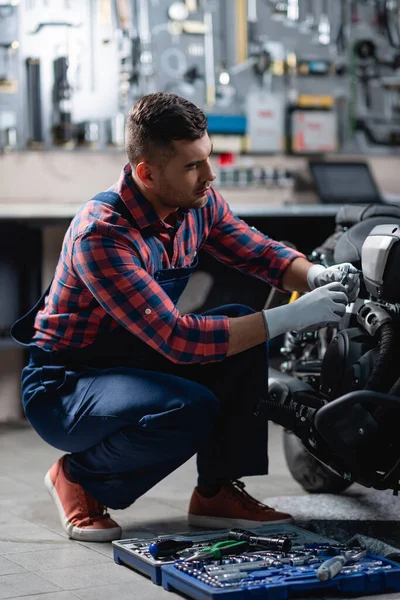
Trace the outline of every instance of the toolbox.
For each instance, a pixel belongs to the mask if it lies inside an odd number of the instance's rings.
[[[278,538],[280,542],[290,540],[290,551],[256,548],[245,544],[239,549],[207,560],[203,558],[207,550],[234,545],[232,533],[244,530],[224,530],[194,531],[171,535],[143,538],[132,538],[112,542],[115,563],[127,566],[151,578],[153,582],[169,591],[178,592],[195,600],[286,600],[293,597],[328,596],[359,596],[400,591],[400,565],[386,558],[363,552],[361,558],[344,564],[339,573],[327,580],[318,579],[317,572],[326,561],[344,553],[348,548],[333,540],[292,525],[283,524],[249,528],[247,534],[269,538]],[[155,559],[150,551],[166,542],[177,545],[178,541],[185,542],[177,552]]]
[[[294,597],[308,598],[323,595],[346,596],[359,596],[400,591],[400,567],[397,563],[378,556],[368,554],[354,567],[346,567],[335,577],[327,581],[320,581],[316,574],[318,567],[321,563],[301,566],[284,565],[279,568],[262,568],[245,574],[246,563],[240,563],[242,580],[238,580],[238,576],[227,565],[225,560],[226,576],[223,570],[217,571],[218,565],[203,563],[186,563],[182,561],[162,567],[162,584],[165,589],[172,592],[179,592],[195,600],[284,600]],[[213,576],[218,571],[219,577]]]
[[[171,535],[144,538],[135,538],[112,541],[114,560],[118,564],[127,566],[151,578],[152,582],[158,585],[163,585],[163,579],[162,567],[172,563],[178,558],[183,558],[208,545],[222,539],[227,539],[229,529],[222,530],[194,531]],[[336,540],[329,539],[290,524],[283,524],[279,525],[270,525],[247,529],[257,535],[276,536],[286,536],[291,539],[293,550],[305,544],[310,543],[336,543]],[[192,548],[171,558],[155,559],[148,550],[151,543],[157,539],[191,540],[195,543]]]

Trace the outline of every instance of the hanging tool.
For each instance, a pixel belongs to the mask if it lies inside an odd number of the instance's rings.
[[[29,127],[28,142],[30,145],[35,144],[41,144],[44,142],[42,122],[41,84],[41,67],[40,58],[27,57],[26,62],[27,96],[28,100],[27,104],[28,110],[28,129]]]
[[[3,69],[3,73],[0,72],[0,92],[17,93],[18,89],[18,81],[10,76],[11,72],[13,71],[12,58],[16,51],[19,47],[19,42],[16,40],[8,43],[0,43],[0,56],[1,68]]]
[[[212,546],[205,548],[193,555],[188,558],[183,559],[186,561],[204,561],[208,560],[219,559],[225,556],[235,554],[239,551],[240,552],[245,551],[248,547],[248,543],[243,541],[236,542],[236,541],[225,540],[217,543]]]
[[[73,130],[71,110],[72,110],[72,89],[68,80],[68,60],[66,56],[61,56],[53,61],[54,71],[53,102],[53,131],[54,143],[58,145],[69,144],[73,141]]]
[[[317,30],[317,25],[315,17],[315,11],[314,6],[312,0],[303,0],[303,2],[300,6],[300,8],[304,7],[304,17],[300,24],[299,28],[300,32],[310,34],[314,34]]]
[[[170,538],[166,538],[162,539],[158,539],[151,543],[148,550],[151,555],[155,558],[160,558],[173,555],[177,552],[184,549],[191,548],[194,544],[194,542],[190,540],[181,540]]]
[[[285,553],[290,552],[292,545],[290,538],[281,536],[258,536],[249,531],[236,528],[231,530],[228,533],[229,538],[238,541],[245,541],[251,546],[255,546],[267,550],[271,550],[280,551]]]
[[[328,8],[328,4],[327,0],[323,0],[323,6],[318,25],[318,40],[321,45],[329,45],[331,41],[331,26],[329,18]]]
[[[66,22],[61,21],[59,22],[41,22],[37,24],[36,28],[32,31],[30,33],[31,35],[39,33],[43,28],[48,27],[69,27],[71,28],[80,27],[80,23]]]
[[[213,35],[213,16],[211,11],[204,11],[204,24],[206,27],[206,33],[204,37],[204,51],[205,65],[206,105],[208,109],[212,108],[214,105],[216,100],[215,77],[215,63]]]
[[[321,564],[317,571],[317,578],[321,581],[327,581],[332,579],[341,572],[345,564],[350,563],[357,562],[366,556],[367,552],[365,549],[356,553],[351,551],[340,554],[325,561]]]

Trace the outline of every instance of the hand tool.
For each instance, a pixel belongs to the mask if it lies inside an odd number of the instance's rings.
[[[155,558],[159,558],[173,555],[179,551],[187,548],[191,548],[194,544],[194,542],[190,540],[181,540],[170,538],[166,538],[162,539],[158,539],[150,544],[148,550],[151,555]]]
[[[212,546],[205,548],[193,555],[188,558],[184,558],[185,562],[192,561],[203,561],[215,559],[219,559],[223,556],[234,554],[238,551],[244,551],[244,549],[248,547],[248,543],[243,541],[236,541],[227,540],[216,543]]]
[[[207,573],[214,576],[215,575],[232,572],[239,572],[243,571],[246,572],[255,571],[271,567],[277,567],[282,566],[282,563],[273,559],[269,559],[267,560],[242,564],[218,565],[205,565],[204,568]]]
[[[340,283],[344,285],[346,285],[350,273],[350,269],[348,265],[345,265],[342,269],[342,276],[340,280]]]
[[[343,569],[344,565],[348,562],[356,562],[362,559],[366,554],[366,550],[363,550],[355,554],[351,552],[345,552],[329,559],[323,562],[318,569],[316,574],[318,579],[321,581],[327,581],[332,579]]]
[[[41,63],[40,58],[36,58],[28,57],[26,60],[26,70],[27,90],[28,100],[27,104],[28,114],[29,140],[29,144],[42,144],[44,140],[43,134],[42,117],[41,84]]]
[[[342,272],[342,276],[340,282],[341,284],[345,285],[348,283],[348,279],[350,274],[357,274],[360,276],[362,276],[362,270],[357,270],[356,272],[352,271],[350,271],[350,267],[347,265],[343,267]]]
[[[246,541],[251,546],[256,546],[264,549],[273,550],[278,550],[284,552],[290,552],[292,547],[292,543],[290,539],[286,537],[266,536],[259,536],[255,535],[250,531],[237,528],[230,530],[228,534],[229,538],[239,541]]]

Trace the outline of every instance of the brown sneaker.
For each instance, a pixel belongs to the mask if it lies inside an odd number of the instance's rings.
[[[244,490],[245,484],[237,480],[224,484],[219,493],[211,498],[205,498],[200,495],[196,488],[193,492],[189,507],[188,521],[190,525],[198,527],[223,528],[241,527],[245,528],[261,525],[289,523],[293,521],[292,517],[288,514],[279,512],[261,503],[251,496]]]
[[[66,477],[64,469],[64,456],[55,463],[45,476],[45,484],[57,507],[62,526],[70,538],[81,541],[96,542],[109,542],[121,538],[121,529],[106,511],[106,507],[90,496],[79,484],[69,481]]]

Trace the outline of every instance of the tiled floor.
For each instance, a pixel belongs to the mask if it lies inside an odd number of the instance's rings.
[[[113,560],[111,544],[90,544],[68,540],[62,532],[55,508],[43,484],[43,476],[59,453],[41,441],[28,425],[0,427],[0,599],[19,598],[26,600],[75,600],[79,598],[87,600],[171,600],[179,597],[156,586],[144,577],[124,567],[116,565]],[[123,538],[143,534],[173,533],[187,530],[186,514],[188,502],[196,477],[194,460],[191,460],[149,492],[129,509],[112,513],[123,526]],[[289,475],[283,457],[280,429],[273,424],[270,428],[270,453],[271,459],[270,476],[245,479],[248,491],[261,499],[283,495],[302,495],[302,490]],[[398,599],[400,594],[375,597]]]

